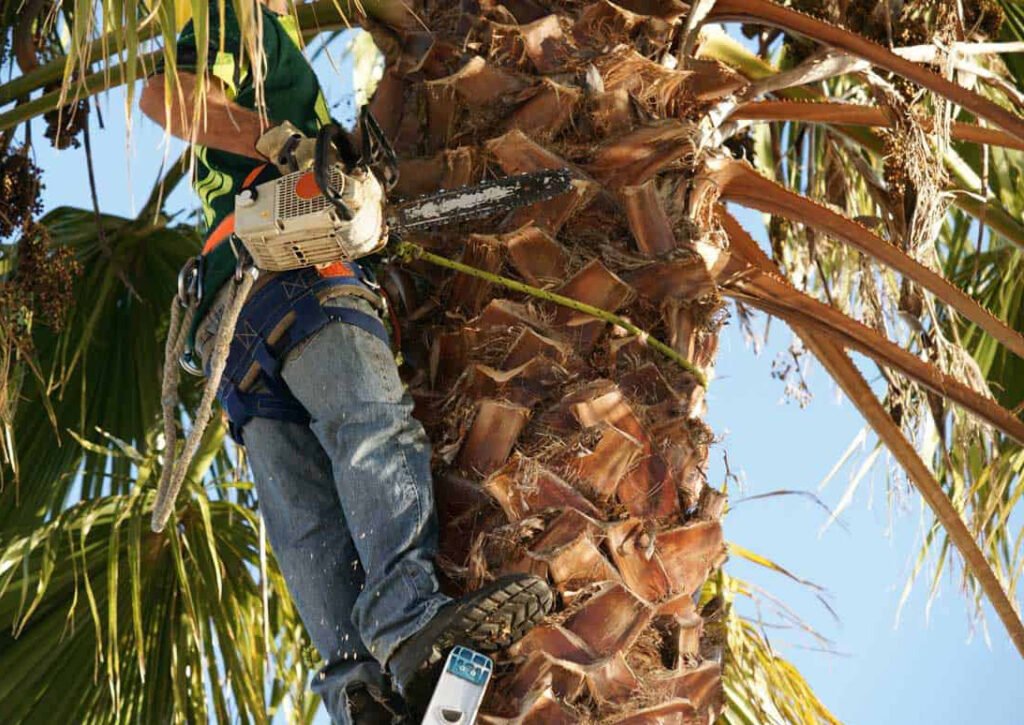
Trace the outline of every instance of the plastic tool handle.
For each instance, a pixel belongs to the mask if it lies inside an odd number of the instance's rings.
[[[330,201],[344,221],[351,221],[354,215],[352,209],[345,204],[339,191],[333,188],[330,182],[330,171],[332,163],[331,150],[334,148],[348,171],[359,166],[360,158],[349,136],[341,127],[334,123],[329,123],[322,127],[317,134],[314,161],[314,178],[322,193]]]

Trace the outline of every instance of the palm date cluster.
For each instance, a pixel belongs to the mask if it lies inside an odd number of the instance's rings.
[[[11,150],[0,159],[0,239],[9,237],[25,227],[37,215],[42,211],[40,196],[43,186],[40,180],[40,170],[29,158],[25,149]]]
[[[49,233],[42,225],[32,224],[17,244],[17,260],[15,270],[0,288],[0,307],[10,327],[20,335],[28,336],[33,324],[42,324],[56,331],[63,329],[73,299],[74,283],[81,274],[81,265],[70,248],[54,245]]]
[[[58,149],[79,148],[81,144],[78,137],[83,131],[88,121],[88,112],[89,108],[87,102],[83,99],[44,114],[44,120],[48,123],[44,135],[50,141],[53,147]]]
[[[880,134],[884,137],[885,149],[883,168],[883,177],[893,203],[906,205],[911,199],[914,191],[913,184],[908,173],[908,159],[905,154],[906,146],[898,133],[886,129]]]
[[[71,249],[54,245],[45,227],[35,222],[35,217],[42,211],[40,169],[31,161],[25,148],[10,150],[0,158],[0,240],[21,233],[16,244],[5,245],[5,252],[14,255],[14,265],[0,282],[0,323],[22,351],[30,349],[32,325],[39,323],[58,331],[63,327],[73,296],[74,282],[81,272],[81,266]]]
[[[980,0],[979,2],[965,3],[964,7],[965,23],[968,29],[977,28],[978,32],[987,38],[994,39],[998,38],[1000,31],[1005,20],[1005,14],[999,3],[994,0]]]

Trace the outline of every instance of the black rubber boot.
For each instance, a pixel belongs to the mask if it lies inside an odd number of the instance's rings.
[[[432,685],[436,681],[437,667],[453,646],[460,645],[485,653],[506,648],[520,639],[550,612],[555,596],[545,581],[533,575],[516,574],[504,577],[443,608],[426,626],[402,644],[390,658],[389,668],[404,697],[413,716],[420,714],[429,700]]]
[[[348,690],[346,694],[349,715],[352,725],[403,725],[411,721],[407,719],[407,709],[404,704],[395,694],[390,692],[386,694],[375,691],[371,692],[366,686],[356,685]]]

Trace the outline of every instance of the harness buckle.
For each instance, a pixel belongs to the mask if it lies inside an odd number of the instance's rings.
[[[179,273],[177,282],[178,286],[178,300],[182,307],[187,308],[198,304],[202,301],[204,293],[204,266],[205,260],[201,254],[186,261]]]

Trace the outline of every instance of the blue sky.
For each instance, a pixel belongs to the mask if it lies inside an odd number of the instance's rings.
[[[824,702],[846,723],[901,723],[1024,722],[1024,666],[995,617],[989,616],[990,647],[981,631],[972,632],[956,578],[946,577],[926,619],[926,585],[918,585],[905,607],[900,625],[895,627],[899,597],[911,568],[926,517],[916,494],[902,489],[890,505],[884,465],[877,465],[861,485],[840,523],[819,534],[828,514],[799,495],[740,502],[725,521],[727,538],[774,560],[827,589],[840,622],[836,623],[806,591],[780,577],[733,559],[728,571],[752,580],[780,596],[832,642],[839,656],[800,648],[807,641],[786,632],[772,632],[773,643],[800,668]],[[809,374],[813,401],[804,409],[784,400],[783,384],[771,377],[771,361],[786,351],[792,335],[777,320],[759,357],[747,346],[733,316],[722,333],[715,381],[709,390],[709,422],[723,442],[713,448],[710,481],[717,486],[724,481],[723,451],[743,487],[731,484],[732,501],[781,489],[814,491],[863,426],[855,409],[836,392],[823,370],[812,363]],[[93,129],[93,143],[102,211],[129,216],[144,202],[164,156],[162,132],[136,114],[130,145],[126,147],[122,93],[113,92],[102,102],[106,130]],[[83,150],[57,152],[40,144],[36,156],[44,171],[46,209],[61,205],[90,206]],[[316,64],[337,117],[345,116],[345,63],[333,67],[323,59]],[[874,441],[869,438],[868,447],[818,495],[833,507]],[[763,242],[765,225],[759,214],[740,214],[744,226]],[[195,201],[184,185],[170,200],[170,209],[194,209]],[[877,377],[876,370],[863,366],[869,378]]]

